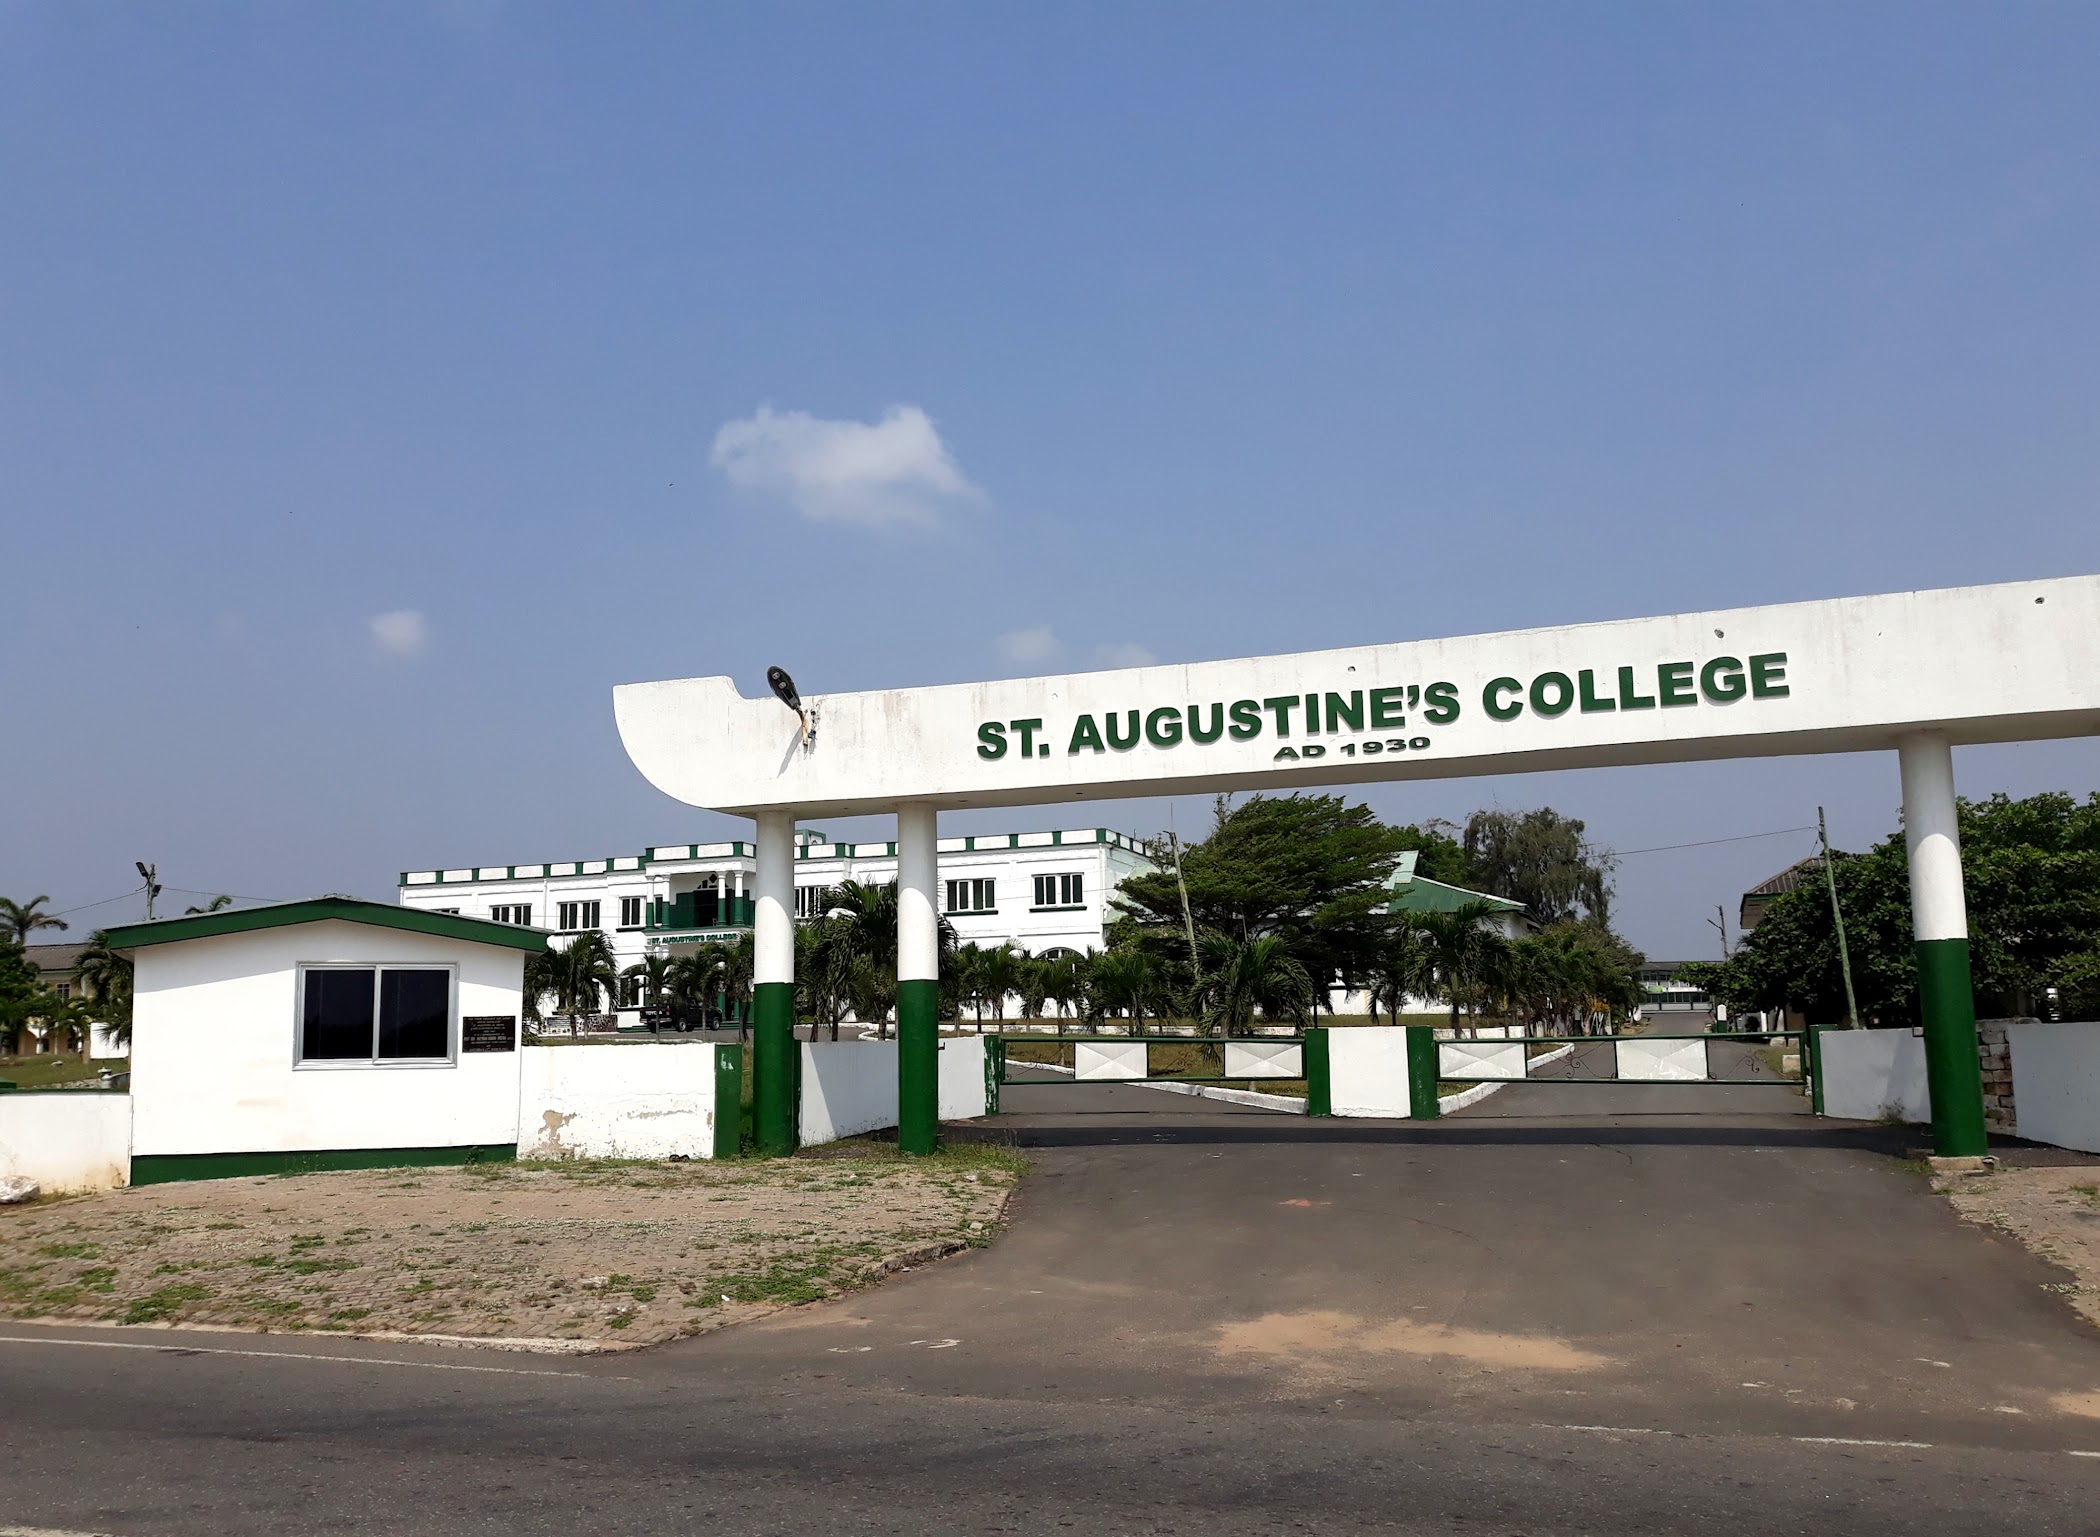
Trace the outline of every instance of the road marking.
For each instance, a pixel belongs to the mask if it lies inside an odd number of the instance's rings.
[[[0,1537],[108,1537],[106,1534],[55,1529],[15,1526],[0,1527]]]
[[[1932,1443],[1901,1440],[1884,1440],[1832,1437],[1815,1437],[1797,1436],[1790,1438],[1797,1443],[1846,1446],[1877,1447],[1908,1449],[1932,1449]]]
[[[2100,1451],[2078,1450],[2071,1450],[2067,1454],[2075,1457],[2086,1458],[2100,1458]]]
[[[1674,1435],[1678,1433],[1662,1429],[1643,1427],[1620,1427],[1604,1425],[1560,1425],[1541,1427],[1547,1428],[1574,1431],[1617,1434],[1628,1434],[1639,1435],[1643,1434]]]
[[[0,1336],[0,1344],[16,1344],[133,1350],[178,1355],[206,1355],[284,1359],[386,1367],[402,1367],[461,1372],[515,1375],[593,1378],[596,1374],[540,1369],[509,1368],[464,1364],[262,1350],[245,1350],[118,1341],[101,1341],[30,1337]],[[0,1528],[0,1537],[10,1537],[14,1533],[31,1529]],[[624,1377],[604,1380],[631,1380]]]

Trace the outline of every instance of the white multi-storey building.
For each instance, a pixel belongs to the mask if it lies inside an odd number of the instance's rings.
[[[598,928],[608,935],[622,967],[688,944],[734,937],[752,927],[755,843],[740,841],[715,844],[654,846],[639,854],[578,861],[407,871],[400,876],[400,905],[575,934]],[[1007,942],[1035,955],[1100,949],[1114,912],[1109,901],[1127,876],[1155,868],[1135,840],[1105,829],[946,837],[938,843],[943,912],[962,941],[989,945]],[[806,830],[799,834],[795,868],[797,917],[815,915],[820,891],[848,879],[879,885],[897,878],[895,842],[840,843]]]

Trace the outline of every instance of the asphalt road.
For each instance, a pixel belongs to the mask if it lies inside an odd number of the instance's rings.
[[[2049,1289],[2061,1276],[2008,1243],[1956,1221],[1876,1131],[1813,1122],[1784,1089],[1515,1086],[1442,1123],[1313,1122],[1124,1086],[1010,1089],[1000,1129],[1033,1146],[1037,1163],[1001,1242],[850,1299],[649,1353],[569,1361],[323,1339],[0,1326],[0,1524],[112,1533],[1054,1532],[2089,1533],[2100,1529],[2100,1455],[2100,1404],[2100,1340]]]

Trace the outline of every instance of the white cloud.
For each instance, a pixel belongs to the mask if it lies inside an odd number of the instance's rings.
[[[1000,654],[1007,661],[1018,663],[1034,663],[1048,660],[1058,655],[1063,649],[1061,642],[1049,626],[1042,626],[1014,631],[999,635],[997,643]]]
[[[762,405],[753,417],[726,422],[715,435],[710,461],[734,486],[782,499],[812,520],[851,522],[877,527],[933,524],[943,505],[983,500],[983,493],[962,474],[927,413],[915,405],[894,405],[876,423],[820,419],[801,411],[778,412]]]
[[[1153,665],[1158,660],[1153,653],[1141,645],[1130,642],[1100,645],[1096,651],[1096,659],[1102,668],[1129,668]]]
[[[428,625],[424,615],[417,610],[397,610],[374,615],[367,621],[375,647],[385,656],[407,658],[419,655],[426,649],[429,637]]]

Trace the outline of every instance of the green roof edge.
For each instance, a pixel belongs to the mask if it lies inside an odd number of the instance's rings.
[[[324,921],[344,921],[413,932],[536,953],[546,948],[547,931],[345,897],[331,896],[272,905],[115,926],[106,930],[106,941],[112,949],[129,950],[152,945]]]

